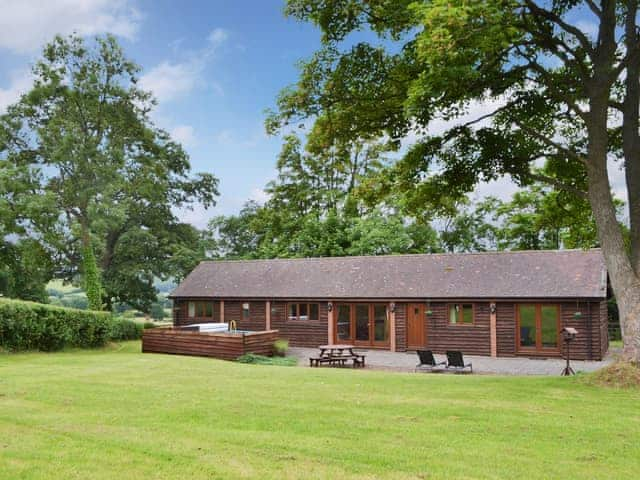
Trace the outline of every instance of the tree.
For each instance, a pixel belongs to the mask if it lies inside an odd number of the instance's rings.
[[[60,258],[64,276],[69,280],[79,271],[83,274],[91,308],[110,306],[113,300],[125,300],[148,308],[155,295],[150,289],[154,275],[167,275],[170,255],[175,252],[185,232],[174,211],[200,201],[205,207],[212,205],[217,194],[217,179],[210,174],[201,174],[191,177],[188,157],[180,145],[172,141],[168,134],[154,126],[149,117],[154,101],[150,94],[139,89],[137,83],[138,66],[126,58],[113,36],[99,37],[89,45],[78,36],[57,37],[44,48],[43,56],[34,66],[34,87],[0,118],[0,170],[18,171],[27,179],[4,189],[15,193],[8,196],[11,208],[18,212],[23,222],[25,234],[39,236]],[[126,243],[140,252],[146,247],[140,242],[150,242],[155,250],[146,257],[139,256],[138,269],[128,268],[126,278],[123,271],[113,269],[123,266],[122,257],[127,255]]]
[[[53,262],[48,251],[35,239],[23,239],[15,243],[4,241],[0,242],[0,293],[5,296],[38,302],[47,303],[48,297],[46,290],[46,285],[53,276]]]
[[[490,0],[479,2],[460,0],[352,0],[346,1],[288,0],[287,14],[320,26],[324,45],[302,68],[299,84],[284,91],[278,101],[278,111],[267,120],[270,131],[288,122],[329,116],[340,121],[341,141],[345,132],[354,137],[386,137],[398,141],[412,131],[418,140],[380,184],[380,193],[405,192],[408,204],[416,208],[437,203],[438,196],[469,193],[479,181],[510,175],[520,185],[542,182],[589,201],[598,231],[598,238],[620,310],[625,359],[640,363],[640,38],[638,26],[638,0]],[[608,162],[623,170],[629,199],[629,249],[616,217],[616,205],[610,188]],[[535,162],[544,160],[558,171],[575,175],[544,176],[535,171]],[[429,134],[430,125],[434,119],[459,120],[440,134]],[[349,33],[366,29],[381,41],[352,43]],[[484,103],[486,112],[471,119],[461,117],[477,102]]]

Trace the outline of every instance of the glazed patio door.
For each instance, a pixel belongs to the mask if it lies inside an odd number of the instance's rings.
[[[335,332],[336,332],[335,343],[351,343],[360,346],[379,346],[383,347],[389,345],[389,321],[386,304],[352,303],[350,304],[338,304],[337,308]]]
[[[517,310],[517,316],[516,347],[518,352],[525,353],[533,353],[556,352],[560,349],[560,309],[558,305],[552,304],[519,304]]]

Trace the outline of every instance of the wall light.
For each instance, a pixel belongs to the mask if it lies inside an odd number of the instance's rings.
[[[497,310],[496,304],[495,303],[491,303],[490,306],[490,312],[491,314],[495,314]]]
[[[333,310],[333,304],[332,302],[328,302],[327,304],[327,308],[329,312],[332,312]]]
[[[395,312],[396,310],[396,305],[393,301],[391,304],[390,302],[390,310],[391,312]]]

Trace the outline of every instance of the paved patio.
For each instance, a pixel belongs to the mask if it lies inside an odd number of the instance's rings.
[[[465,356],[465,363],[472,362],[474,373],[485,374],[518,375],[559,375],[566,364],[564,359],[532,359],[524,357],[511,358],[507,357],[494,358],[481,356]],[[356,349],[357,351],[366,354],[366,368],[397,371],[413,371],[418,362],[418,358],[415,352],[394,352],[379,350]],[[590,372],[600,369],[613,361],[617,352],[611,349],[604,361],[572,361],[571,365],[576,372]],[[309,367],[309,357],[318,355],[318,349],[293,347],[289,349],[289,354],[299,359],[299,366]],[[437,361],[446,360],[446,356],[435,354]]]

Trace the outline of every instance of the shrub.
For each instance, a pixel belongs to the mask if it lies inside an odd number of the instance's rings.
[[[96,347],[105,345],[110,338],[113,321],[109,313],[72,309],[23,301],[1,299],[0,304],[0,347],[9,351],[32,350],[52,351],[61,349],[65,347]]]
[[[155,328],[158,326],[153,322],[145,322],[143,325],[143,329],[150,329]]]
[[[294,366],[297,364],[297,360],[292,357],[286,357],[282,358],[276,357],[268,357],[251,353],[247,353],[237,358],[238,363],[265,365],[288,366]]]
[[[283,357],[286,355],[289,345],[289,344],[288,340],[280,339],[279,339],[274,342],[273,347],[273,351],[274,355],[278,356]]]
[[[110,340],[116,341],[120,341],[140,339],[142,335],[143,325],[137,322],[131,320],[120,318],[115,318],[112,320],[111,329]]]

